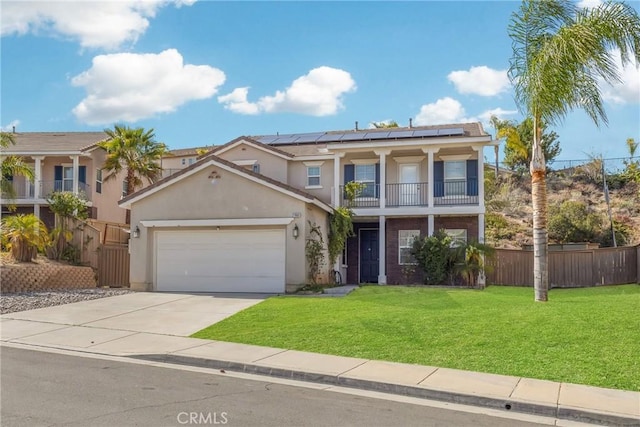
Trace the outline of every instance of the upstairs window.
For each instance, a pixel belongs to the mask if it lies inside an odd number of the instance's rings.
[[[321,184],[321,170],[320,166],[308,166],[307,169],[307,186],[310,187],[319,187]]]
[[[125,179],[122,184],[122,197],[126,197],[128,193],[128,181]]]
[[[358,197],[376,197],[375,185],[376,179],[376,171],[375,164],[356,164],[354,172],[354,181],[362,184],[363,187]]]
[[[102,181],[103,183],[102,176],[102,169],[97,169],[96,172],[96,193],[101,193]]]
[[[444,161],[444,187],[446,196],[457,195],[465,195],[467,190],[466,177],[466,161]]]

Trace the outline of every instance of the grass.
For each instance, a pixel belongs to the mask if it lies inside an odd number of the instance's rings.
[[[583,384],[636,391],[640,390],[640,285],[624,285],[608,287],[550,290],[549,303],[534,303],[532,288],[490,287],[483,291],[414,287],[370,286],[361,288],[344,298],[274,297],[196,333],[194,337],[354,357],[419,364]]]

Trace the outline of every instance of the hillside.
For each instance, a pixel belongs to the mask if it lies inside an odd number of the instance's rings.
[[[558,230],[565,231],[569,229],[573,235],[586,235],[592,238],[579,240],[588,240],[599,243],[603,246],[611,246],[611,232],[601,174],[591,171],[585,168],[559,172],[548,172],[547,183],[549,212],[550,226],[550,243],[567,243],[573,240],[551,238],[559,235]],[[520,176],[503,171],[496,181],[492,171],[485,174],[486,207],[486,242],[492,246],[504,248],[520,248],[524,245],[532,244],[532,212],[530,175]],[[608,176],[610,201],[612,216],[616,225],[618,246],[626,235],[626,245],[640,244],[640,185],[635,182],[623,182],[615,176]]]

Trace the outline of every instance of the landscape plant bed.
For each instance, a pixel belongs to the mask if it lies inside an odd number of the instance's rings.
[[[640,285],[624,285],[596,288],[551,290],[549,303],[534,303],[532,288],[490,287],[483,291],[464,289],[452,289],[392,286],[369,286],[360,288],[344,298],[319,298],[274,297],[196,333],[193,337],[337,355],[443,367],[639,391],[640,387],[640,340],[638,336],[640,329]]]

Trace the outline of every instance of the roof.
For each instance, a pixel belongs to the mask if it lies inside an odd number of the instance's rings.
[[[103,132],[26,132],[12,134],[16,143],[2,150],[7,154],[15,153],[41,153],[76,152],[85,151],[95,147],[97,143],[108,138],[107,134]]]
[[[198,151],[203,150],[207,151],[206,152],[210,151],[215,147],[211,146],[205,146],[201,147],[195,147],[191,148],[175,149],[169,150],[169,154],[173,156],[177,156],[177,157],[181,156],[198,155]]]
[[[240,143],[245,142],[255,146],[259,148],[263,148],[281,156],[291,158],[294,156],[288,152],[274,147],[270,145],[264,144],[257,140],[253,137],[245,136],[240,136],[225,144],[218,146],[214,147],[209,153],[212,154],[223,152],[227,149],[232,147]],[[210,154],[208,153],[203,156],[204,158]]]
[[[288,151],[291,146],[312,144],[319,145],[342,143],[353,143],[388,140],[408,140],[451,137],[477,137],[490,136],[484,130],[480,122],[460,123],[412,127],[385,128],[356,130],[317,132],[310,133],[266,135],[254,136],[249,138],[271,147],[275,146]]]
[[[190,175],[194,169],[200,169],[204,167],[210,162],[214,162],[237,172],[241,175],[246,175],[254,178],[276,187],[284,191],[298,195],[319,206],[328,211],[333,209],[321,201],[311,194],[289,185],[237,165],[212,154],[210,154],[189,166],[170,176],[160,180],[132,194],[125,197],[119,201],[119,205],[124,206],[130,204],[133,200],[154,192],[168,185],[171,181],[175,181],[180,179],[186,175]]]

